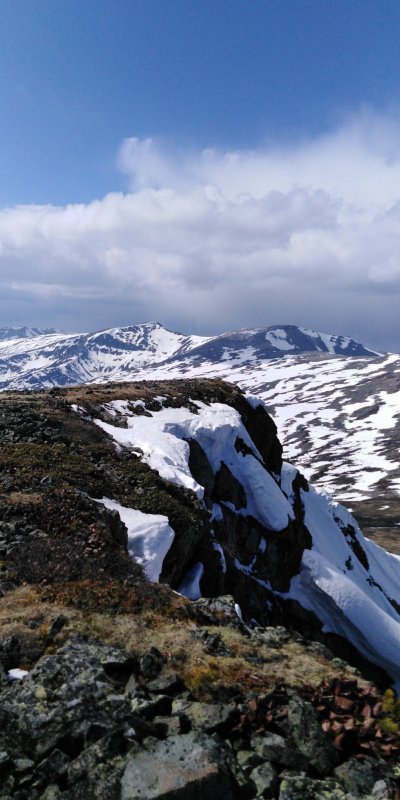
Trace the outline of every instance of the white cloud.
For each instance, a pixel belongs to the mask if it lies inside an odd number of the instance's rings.
[[[208,332],[239,326],[290,321],[358,336],[379,346],[398,347],[393,339],[397,326],[400,274],[400,124],[366,110],[328,135],[287,148],[265,147],[254,151],[171,153],[153,140],[127,139],[120,148],[119,163],[131,183],[128,194],[112,193],[87,205],[53,206],[21,206],[0,211],[0,294],[7,300],[9,311],[0,304],[3,320],[12,322],[18,315],[18,303],[27,323],[43,321],[37,315],[47,316],[45,321],[83,329],[157,318],[172,326]],[[30,299],[32,307],[31,318],[25,318]]]

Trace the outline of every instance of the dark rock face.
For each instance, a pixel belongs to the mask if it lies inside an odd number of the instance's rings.
[[[319,775],[329,774],[337,762],[338,753],[324,735],[312,705],[299,698],[295,698],[290,701],[288,711],[288,716],[289,730],[298,750],[302,754]]]
[[[311,546],[311,538],[302,521],[301,488],[307,488],[307,482],[300,475],[294,482],[296,520],[288,524],[286,530],[277,533],[266,529],[251,515],[244,516],[236,513],[247,506],[246,496],[243,487],[223,462],[218,472],[214,475],[206,455],[198,443],[191,439],[189,467],[193,476],[204,488],[204,500],[207,507],[211,509],[214,503],[220,504],[222,517],[213,523],[217,539],[224,552],[226,570],[223,575],[216,561],[215,552],[203,542],[201,550],[193,560],[205,563],[205,575],[201,583],[202,594],[209,596],[224,593],[234,593],[245,617],[257,615],[265,621],[265,610],[267,602],[275,604],[273,594],[243,572],[239,573],[236,567],[236,559],[245,567],[251,565],[253,575],[264,583],[269,582],[273,591],[286,592],[289,588],[291,579],[299,570],[304,549]],[[280,473],[282,449],[277,437],[275,425],[262,406],[253,407],[245,401],[242,395],[238,394],[233,397],[234,407],[238,410],[247,430],[263,457],[263,463],[268,470]],[[235,445],[237,452],[253,455],[245,443],[238,439]],[[264,546],[266,535],[268,539],[267,553]],[[171,557],[175,550],[174,546],[171,550]]]
[[[259,405],[254,408],[246,402],[243,396],[239,396],[237,406],[239,412],[245,427],[256,446],[262,457],[266,467],[271,473],[279,474],[282,466],[282,446],[277,436],[277,429],[275,423],[266,411],[263,405]]]

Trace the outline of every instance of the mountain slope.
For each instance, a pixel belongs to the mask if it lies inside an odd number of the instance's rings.
[[[398,652],[400,645],[400,561],[366,540],[348,511],[313,491],[294,466],[283,463],[275,427],[260,400],[248,400],[233,386],[215,381],[184,381],[93,386],[35,394],[5,394],[1,402],[0,431],[3,444],[0,462],[2,583],[69,583],[101,577],[130,583],[131,557],[138,561],[150,579],[159,580],[191,598],[232,594],[245,619],[269,624],[279,620],[318,637],[350,658],[360,656],[385,670],[395,681],[400,679]]]
[[[265,328],[245,329],[224,334],[213,339],[193,349],[190,354],[190,363],[196,367],[201,363],[215,363],[227,361],[233,364],[244,363],[248,364],[255,363],[260,360],[280,358],[285,355],[294,355],[302,353],[324,352],[352,356],[369,356],[377,354],[358,343],[346,337],[321,333],[292,325],[276,325]],[[178,359],[188,363],[188,358],[184,355],[179,354]]]
[[[307,477],[337,497],[353,502],[378,495],[383,499],[400,494],[400,356],[394,355],[364,359],[331,355],[305,354],[247,364],[205,361],[197,366],[187,362],[146,370],[146,378],[161,379],[165,377],[212,376],[231,381],[262,398],[277,425],[279,433],[285,445],[285,457],[300,464]]]
[[[28,339],[49,334],[53,334],[57,332],[53,328],[47,329],[41,329],[33,327],[21,326],[23,327],[6,327],[0,328],[0,341],[12,340],[21,338]]]
[[[309,479],[362,512],[358,503],[367,500],[375,502],[372,514],[375,529],[382,527],[394,538],[400,514],[400,468],[398,455],[400,444],[399,391],[400,355],[380,356],[349,339],[289,326],[272,326],[268,328],[243,330],[208,339],[169,332],[158,323],[147,323],[142,325],[112,329],[93,334],[57,334],[0,342],[0,387],[4,390],[12,388],[37,388],[112,380],[141,379],[161,380],[177,377],[218,377],[238,384],[244,389],[261,397],[277,423],[279,434],[285,444],[285,458],[296,461]]]
[[[173,356],[179,356],[206,341],[206,337],[179,334],[167,330],[159,323],[145,323],[140,325],[123,328],[114,328],[91,334],[47,334],[28,339],[24,338],[0,342],[0,389],[21,388],[41,388],[61,385],[71,385],[99,380],[122,380],[146,366],[161,363]]]
[[[111,401],[99,408],[99,417],[90,417],[120,447],[132,450],[164,479],[193,491],[209,507],[212,540],[219,557],[211,561],[209,556],[190,554],[193,565],[188,573],[173,584],[192,598],[210,592],[210,570],[214,584],[219,582],[218,593],[232,591],[247,618],[254,615],[261,601],[272,604],[276,593],[287,601],[296,601],[320,620],[326,630],[342,636],[369,660],[384,667],[395,679],[400,680],[397,652],[400,645],[400,561],[364,539],[355,520],[345,508],[321,496],[307,485],[293,466],[281,463],[280,452],[269,418],[258,401],[244,402],[235,401],[236,408],[224,403],[190,399],[190,407],[170,407],[168,394],[156,408],[147,408],[145,402]],[[141,524],[127,507],[103,498],[105,507],[116,510],[127,527],[133,554]],[[164,564],[181,557],[182,542],[164,532],[163,547],[168,543]],[[152,544],[139,543],[143,566],[154,577]],[[157,577],[168,578],[167,567],[161,567]],[[159,547],[159,534],[153,534],[155,549]],[[81,407],[74,406],[78,413],[85,414]]]
[[[122,328],[114,328],[91,334],[79,334],[33,333],[31,329],[21,329],[21,337],[9,340],[8,329],[4,329],[4,341],[0,340],[0,389],[44,388],[56,385],[71,385],[96,381],[130,379],[142,369],[164,364],[173,366],[182,363],[182,369],[196,368],[202,364],[228,363],[233,366],[239,364],[280,357],[284,354],[293,354],[307,352],[330,352],[362,356],[375,355],[360,344],[344,337],[322,334],[291,326],[273,326],[266,328],[237,331],[216,337],[205,337],[175,333],[166,329],[159,323],[149,323]]]

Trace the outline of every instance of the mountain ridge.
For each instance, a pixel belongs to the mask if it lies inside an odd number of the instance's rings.
[[[104,380],[116,380],[131,377],[144,368],[188,363],[197,367],[207,362],[254,363],[260,360],[280,358],[284,355],[293,355],[306,352],[339,354],[363,357],[377,356],[375,352],[346,337],[320,333],[291,325],[239,330],[212,337],[176,333],[165,328],[161,323],[152,322],[121,328],[111,328],[95,332],[82,334],[47,332],[16,338],[0,340],[0,390],[31,388],[48,388],[54,385],[68,385]]]

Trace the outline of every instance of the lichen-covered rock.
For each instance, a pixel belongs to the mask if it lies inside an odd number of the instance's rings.
[[[283,737],[275,733],[265,733],[267,734],[252,737],[251,745],[255,753],[260,756],[263,760],[282,766],[292,768],[299,770],[307,769],[308,763],[306,757],[294,747]]]
[[[288,714],[289,731],[299,752],[308,760],[318,774],[323,775],[329,774],[338,760],[338,754],[325,733],[323,732],[315,711],[312,704],[299,697],[291,698],[289,703]]]
[[[173,714],[187,719],[192,729],[196,731],[203,731],[210,734],[216,732],[220,732],[229,728],[239,716],[237,710],[228,705],[216,703],[207,703],[176,699],[172,705]]]
[[[251,771],[250,778],[256,786],[257,797],[268,798],[272,798],[276,797],[279,784],[277,772],[271,764],[267,762],[265,762]]]
[[[337,782],[330,780],[314,780],[307,777],[287,777],[281,782],[279,794],[279,800],[350,800]]]
[[[116,681],[111,679],[107,671],[116,672],[118,663],[122,669],[125,662],[129,662],[128,656],[117,649],[77,640],[67,644],[54,655],[43,657],[23,681],[3,691],[0,713],[0,745],[5,747],[12,756],[42,759],[57,749],[70,756],[81,749],[84,744],[93,741],[109,728],[117,725],[131,713],[129,698],[116,692]]]
[[[352,758],[337,767],[334,772],[336,778],[347,792],[351,793],[356,797],[360,797],[370,794],[377,780],[384,775],[385,767],[385,763],[379,760],[365,757],[361,761],[355,758]]]
[[[121,800],[194,800],[234,800],[235,794],[233,780],[224,757],[223,747],[215,743],[211,738],[200,734],[189,733],[179,736],[174,736],[163,742],[150,742],[147,748],[128,759],[121,781]]]

